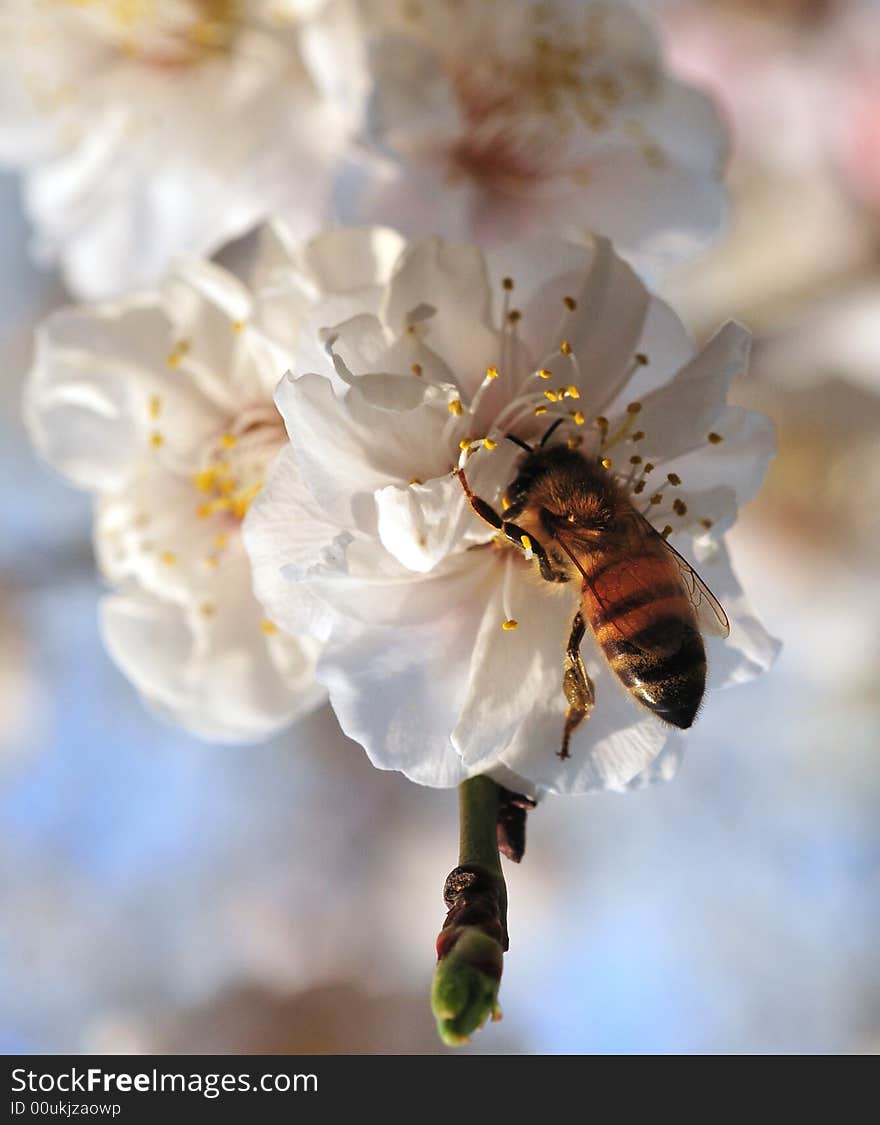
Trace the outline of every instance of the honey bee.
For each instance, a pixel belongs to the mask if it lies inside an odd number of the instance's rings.
[[[707,666],[701,631],[727,637],[730,628],[724,610],[693,569],[634,506],[624,490],[601,463],[566,445],[546,445],[559,422],[554,424],[536,449],[512,435],[507,436],[526,451],[507,493],[503,518],[492,506],[472,492],[462,468],[455,471],[474,513],[536,561],[542,579],[552,583],[581,582],[581,599],[566,647],[562,687],[568,703],[559,758],[568,759],[571,735],[589,715],[595,702],[594,689],[579,651],[588,624],[612,672],[635,699],[665,722],[685,730],[693,724],[704,695]]]

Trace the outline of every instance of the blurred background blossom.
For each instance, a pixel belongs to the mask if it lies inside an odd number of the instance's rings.
[[[546,801],[531,817],[528,857],[509,871],[511,942],[502,996],[506,1019],[477,1037],[467,1051],[876,1051],[880,1045],[880,696],[876,684],[880,630],[876,575],[880,530],[880,252],[877,168],[879,6],[853,0],[761,3],[652,1],[677,72],[711,87],[735,127],[730,228],[715,249],[668,281],[666,293],[701,339],[723,318],[737,316],[756,330],[752,374],[740,390],[742,402],[774,416],[781,450],[767,483],[732,535],[733,556],[754,604],[785,647],[771,675],[708,701],[676,782],[627,795]],[[455,861],[455,798],[373,770],[324,708],[270,745],[254,748],[207,747],[150,717],[98,643],[89,504],[37,464],[24,437],[18,406],[35,323],[66,298],[57,282],[32,270],[15,182],[1,180],[2,244],[0,469],[5,480],[0,563],[0,820],[4,906],[0,928],[1,1044],[5,1051],[439,1051],[427,1002],[443,877]],[[549,932],[571,951],[564,963],[545,957]]]

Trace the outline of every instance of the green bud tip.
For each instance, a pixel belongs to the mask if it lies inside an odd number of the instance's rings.
[[[503,955],[499,943],[474,927],[462,927],[437,964],[432,989],[432,1009],[436,1019],[440,1037],[447,1045],[455,1046],[467,1043],[471,1035],[482,1027],[489,1018],[495,1021],[502,1019],[498,1001]]]

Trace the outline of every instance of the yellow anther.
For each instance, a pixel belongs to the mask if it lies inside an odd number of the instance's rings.
[[[687,506],[679,497],[674,501],[673,508],[676,514],[681,517],[687,513]]]
[[[650,499],[650,505],[659,505],[662,501],[663,498],[661,493],[655,493]]]
[[[166,363],[168,367],[175,368],[179,365],[181,357],[180,353],[177,351],[173,351],[167,356]]]
[[[607,470],[612,468],[612,460],[606,457],[601,460],[601,466]]]
[[[573,450],[579,448],[582,443],[582,437],[578,435],[569,439],[567,443],[568,448]]]
[[[609,422],[606,416],[596,416],[596,423],[600,429],[603,433],[607,433],[609,426]]]
[[[715,432],[710,432],[708,435],[708,441],[712,444],[720,444],[723,440],[723,436]]]
[[[196,473],[193,477],[193,483],[198,491],[205,493],[212,491],[215,485],[217,477],[217,473],[215,469],[208,469]]]
[[[578,410],[573,413],[572,418],[576,425],[581,426],[585,424],[585,418],[584,413]]]
[[[672,526],[667,524],[664,527],[661,533],[662,536],[665,540],[671,534],[673,530]]]
[[[565,388],[565,393],[571,398],[576,399],[580,399],[580,393],[578,388],[574,385],[570,385]]]
[[[216,555],[212,554],[207,556],[204,561],[206,566],[211,569],[215,569],[219,564],[219,560]]]
[[[644,466],[643,473],[647,474],[653,471],[655,467],[654,463],[646,462]]]
[[[154,420],[158,419],[162,408],[162,402],[161,398],[157,393],[150,396],[148,409],[150,418]]]
[[[512,618],[504,621],[501,626],[502,630],[507,631],[515,631],[518,627],[518,621]]]
[[[231,322],[231,328],[234,333],[239,333],[243,332],[246,326],[246,322],[242,320],[235,320]]]
[[[630,440],[634,442],[640,441],[644,439],[646,435],[644,431],[640,430],[632,434]]]
[[[164,445],[164,436],[160,431],[156,430],[151,433],[149,441],[152,448],[157,449]]]
[[[521,319],[522,315],[521,310],[513,309],[508,312],[507,317],[508,321],[512,324],[515,324]]]
[[[171,566],[175,565],[177,558],[176,554],[169,550],[163,550],[159,555],[159,561],[166,566]]]
[[[228,535],[225,533],[218,533],[214,539],[215,548],[222,549],[227,546],[229,539]]]
[[[221,436],[220,442],[221,446],[226,449],[230,449],[236,446],[238,440],[236,436],[230,433],[226,433]]]
[[[640,352],[635,354],[634,358],[636,363],[641,366],[647,365],[649,362],[649,358],[646,353]]]
[[[416,477],[412,477],[408,482],[409,486],[416,485],[420,485],[423,483],[422,480]]]
[[[211,602],[204,602],[199,607],[199,611],[202,616],[208,617],[213,616],[216,612],[216,608]]]
[[[544,405],[540,405],[535,408],[534,412],[535,416],[542,416],[548,412],[548,408]]]
[[[566,355],[572,355],[572,348],[569,341],[567,339],[563,339],[560,343],[559,348],[561,354]]]
[[[417,376],[422,376],[423,372],[422,364],[417,363],[411,364],[411,373]]]
[[[568,310],[573,311],[577,308],[577,303],[575,299],[569,296],[563,297],[563,303]]]
[[[679,486],[681,483],[681,479],[679,475],[675,473],[667,473],[667,479],[670,484],[674,486]]]
[[[641,464],[643,459],[640,455],[635,455],[629,458],[631,465],[637,465]]]
[[[502,496],[501,502],[502,510],[508,510],[511,506],[511,502],[506,494]]]
[[[713,525],[713,520],[705,518],[700,520],[700,524],[704,529],[709,530]]]
[[[487,450],[491,451],[497,448],[497,442],[490,438],[487,437],[483,439],[483,447]]]
[[[209,518],[216,510],[215,503],[211,502],[209,503],[204,503],[198,506],[196,510],[198,518],[203,519]]]
[[[278,628],[276,624],[269,619],[264,618],[260,624],[261,631],[269,637],[278,633]]]
[[[527,551],[532,550],[532,542],[530,538],[527,534],[520,535],[520,541],[523,547]]]
[[[457,416],[461,416],[463,412],[463,407],[461,401],[458,399],[453,399],[448,405],[449,413]]]
[[[486,378],[490,380],[494,380],[499,376],[499,372],[496,366],[493,365],[486,368]]]
[[[472,443],[471,439],[465,438],[460,440],[459,444],[459,448],[463,451],[469,451],[471,447]]]
[[[514,280],[510,277],[504,277],[502,280],[502,288],[507,291],[513,290],[514,286]]]
[[[627,412],[632,415],[636,414],[640,412],[642,408],[642,404],[639,402],[633,402],[627,405]]]
[[[558,393],[552,390],[544,390],[544,395],[549,401],[553,403],[557,402],[560,397]]]
[[[640,480],[635,486],[633,490],[635,494],[641,494],[645,490],[646,484],[645,480]]]
[[[547,369],[540,369],[537,373],[540,378],[545,380],[552,378],[552,372]]]

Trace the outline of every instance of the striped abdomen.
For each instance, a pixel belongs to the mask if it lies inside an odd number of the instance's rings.
[[[705,651],[693,609],[676,562],[661,543],[646,541],[638,554],[599,552],[592,556],[588,581],[584,583],[584,612],[593,629],[597,641],[613,672],[634,696],[661,719],[680,728],[691,727],[702,699],[706,680]]]

